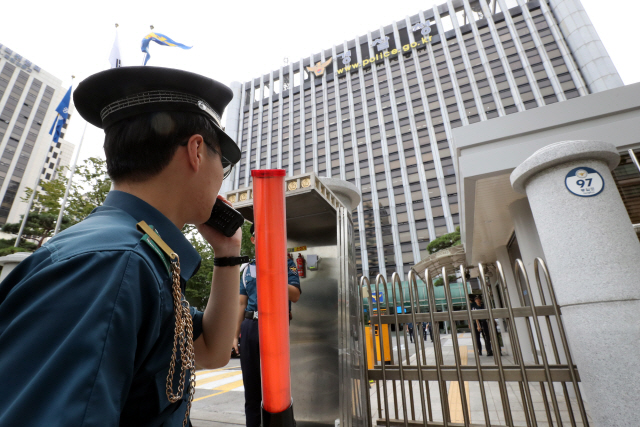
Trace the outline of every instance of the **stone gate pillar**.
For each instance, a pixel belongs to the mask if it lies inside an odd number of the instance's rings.
[[[578,367],[590,413],[597,427],[638,425],[637,404],[637,389],[640,382],[640,370],[637,365],[640,344],[640,245],[610,171],[619,164],[619,155],[614,145],[599,141],[567,141],[550,145],[539,150],[517,167],[510,176],[513,189],[527,195],[543,247],[574,360]]]

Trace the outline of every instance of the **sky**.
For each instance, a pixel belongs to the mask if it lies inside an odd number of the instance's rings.
[[[141,39],[151,31],[149,26],[183,44],[194,46],[189,51],[152,44],[149,65],[179,68],[205,75],[228,85],[234,81],[244,82],[279,68],[285,60],[296,61],[383,26],[434,6],[430,0],[404,0],[400,1],[358,0],[257,1],[253,0],[169,1],[111,0],[106,2],[72,0],[64,2],[34,0],[29,2],[3,1],[0,23],[0,42],[62,80],[65,86],[70,85],[75,74],[74,87],[86,77],[109,67],[108,59],[116,33],[115,23],[119,24],[118,31],[124,66],[141,65],[143,57],[140,48]],[[581,1],[626,85],[640,82],[640,57],[634,30],[640,11],[640,2],[633,0]],[[81,160],[93,156],[103,157],[103,131],[89,125],[80,155]],[[65,139],[78,145],[85,123],[76,113],[70,122]],[[516,0],[507,0],[508,5],[514,4]]]

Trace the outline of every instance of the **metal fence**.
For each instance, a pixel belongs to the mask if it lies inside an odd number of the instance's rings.
[[[398,426],[563,426],[589,426],[589,418],[581,396],[579,373],[572,360],[561,317],[547,268],[543,260],[537,258],[534,263],[537,298],[532,298],[532,288],[522,261],[517,259],[514,266],[515,283],[507,284],[502,265],[496,261],[493,273],[497,279],[494,285],[503,297],[499,301],[505,307],[494,306],[492,285],[487,283],[487,271],[485,265],[478,265],[480,284],[485,303],[481,309],[472,309],[469,295],[465,293],[466,304],[454,306],[446,273],[443,269],[445,306],[436,303],[432,275],[425,270],[426,283],[418,281],[413,271],[408,274],[408,286],[402,286],[401,277],[395,272],[389,284],[380,274],[373,285],[366,276],[361,279],[360,291],[366,306],[373,308],[367,317],[362,309],[362,335],[369,325],[372,344],[365,357],[374,360],[365,363],[367,395],[371,423],[375,425]],[[486,321],[490,340],[493,345],[493,357],[480,356],[475,334],[476,321]],[[431,346],[419,326],[423,321],[433,325]],[[439,325],[447,321],[451,326],[451,334],[441,334]],[[415,324],[415,337],[400,325]],[[467,289],[464,266],[460,266],[463,288]],[[408,298],[412,310],[398,310]],[[428,307],[418,301],[420,295],[427,295]],[[391,325],[395,325],[395,332],[381,333]],[[461,324],[471,327],[463,332],[458,331]],[[513,304],[509,291],[518,293],[512,300],[520,303]],[[385,302],[371,296],[379,296],[382,290]]]

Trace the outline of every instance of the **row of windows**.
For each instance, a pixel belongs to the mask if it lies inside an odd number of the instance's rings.
[[[355,181],[354,170],[360,171],[363,199],[371,202],[371,184],[362,182],[375,174],[378,199],[384,201],[378,210],[385,210],[391,193],[397,206],[403,206],[404,190],[400,176],[390,177],[392,188],[387,189],[387,176],[383,173],[385,163],[398,162],[400,149],[405,158],[413,157],[415,161],[406,169],[410,192],[418,191],[411,201],[420,203],[424,212],[418,167],[422,165],[427,176],[424,185],[429,192],[437,191],[436,197],[428,197],[432,211],[447,203],[457,216],[457,196],[454,191],[440,198],[440,186],[435,175],[435,163],[431,154],[431,139],[435,138],[441,157],[449,157],[445,124],[452,128],[462,125],[463,120],[473,123],[480,120],[481,113],[490,118],[498,116],[494,95],[498,95],[507,114],[518,112],[517,97],[526,109],[558,101],[540,55],[522,17],[514,17],[520,44],[525,50],[521,58],[505,22],[497,24],[501,48],[507,55],[506,62],[500,60],[496,42],[486,26],[480,33],[483,51],[489,61],[487,70],[480,61],[480,53],[472,34],[465,35],[462,40],[452,40],[433,46],[431,57],[426,50],[413,52],[404,59],[404,77],[399,60],[391,61],[388,69],[368,70],[363,78],[339,79],[299,95],[280,106],[277,100],[270,101],[271,111],[265,107],[261,115],[258,108],[243,116],[243,161],[240,171],[240,185],[244,185],[248,159],[254,166],[257,158],[268,167],[267,156],[274,166],[279,155],[284,167],[293,164],[294,174],[304,166],[308,170],[316,163],[316,172],[322,174],[329,170],[332,176],[340,173],[340,156],[344,161],[347,180]],[[577,91],[544,17],[538,10],[531,13],[553,69],[567,97],[578,96]],[[370,266],[376,265],[379,242],[367,235],[366,242]],[[452,164],[442,165],[446,172],[442,185],[455,187],[455,177]],[[369,133],[368,143],[358,145],[359,161],[354,158],[355,145],[351,138],[364,139]],[[446,231],[444,216],[434,223],[436,234]],[[461,41],[472,67],[466,70],[462,56]],[[384,157],[382,147],[372,148],[366,145],[381,144],[386,139],[388,156]],[[418,230],[425,230],[426,218],[416,220]],[[480,97],[475,97],[471,86],[474,82]],[[450,64],[445,60],[445,48],[450,52]],[[411,130],[410,111],[417,129]],[[270,138],[272,145],[269,153],[266,141]],[[398,116],[391,114],[392,101]],[[309,144],[315,131],[316,144]],[[531,81],[525,67],[531,67]],[[426,100],[421,97],[422,86],[425,90]],[[420,152],[417,156],[414,150],[414,141]],[[418,240],[428,243],[429,235]],[[395,139],[397,127],[401,142]],[[420,209],[411,210],[420,217]],[[350,107],[348,90],[352,90]],[[300,109],[301,101],[305,107],[303,113]],[[492,92],[492,83],[499,92]],[[410,59],[414,54],[418,64]],[[290,104],[295,110],[290,114]]]
[[[523,42],[529,41],[526,37],[532,38],[528,34],[528,29],[523,19],[522,15],[513,16],[513,19],[517,32],[520,36],[524,36]],[[546,21],[540,10],[530,11],[539,32],[546,28]],[[496,28],[499,34],[505,35],[509,35],[509,29],[505,21],[497,23]],[[489,32],[489,28],[486,26],[479,29],[480,37],[486,41],[491,40],[492,36]],[[269,82],[265,82],[265,88],[263,97],[267,98],[280,93],[279,91],[269,92],[269,86],[278,87],[277,83],[271,86]],[[444,52],[441,44],[435,47],[433,51],[435,59],[444,59]],[[457,45],[458,41],[456,39],[448,40],[449,48],[452,52],[459,48]],[[474,43],[473,34],[469,32],[464,36],[465,44]],[[391,71],[397,70],[398,65],[397,63],[391,67]],[[333,82],[329,82],[326,86],[329,89],[333,88]],[[249,95],[246,99],[245,105],[249,104]],[[365,77],[365,80],[371,80],[370,75]],[[257,86],[256,91],[259,95],[259,86]],[[470,52],[471,59],[475,53]],[[256,94],[256,102],[260,96]],[[247,89],[247,95],[250,93],[250,89]],[[354,82],[354,85],[358,85],[358,82]],[[338,49],[338,55],[341,49]],[[543,36],[547,34],[540,34]]]

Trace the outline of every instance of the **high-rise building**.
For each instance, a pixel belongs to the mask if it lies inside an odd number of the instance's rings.
[[[71,159],[75,149],[75,145],[65,140],[60,139],[61,144],[58,148],[57,144],[52,144],[49,150],[49,155],[45,161],[45,165],[41,175],[41,180],[46,181],[56,179],[62,168],[69,167],[71,163]]]
[[[527,1],[521,0],[450,0],[442,4],[279,68],[247,82],[231,84],[236,96],[228,109],[227,130],[241,147],[242,157],[227,187],[234,190],[251,185],[251,169],[284,168],[291,175],[312,171],[318,175],[350,181],[360,188],[363,199],[354,218],[358,230],[355,243],[358,250],[358,272],[372,277],[379,273],[389,276],[393,271],[405,273],[427,254],[426,247],[435,238],[454,231],[459,222],[457,180],[451,149],[453,128],[559,102],[622,85],[621,79],[578,0]]]
[[[73,145],[61,139],[58,143],[53,143],[49,131],[57,114],[55,110],[68,89],[61,86],[62,81],[50,74],[8,47],[0,43],[0,225],[10,222],[18,222],[28,206],[21,201],[26,187],[33,188],[39,175],[45,180],[53,179],[58,158],[66,156],[70,157],[73,151]],[[44,157],[49,157],[50,161],[43,167]],[[61,134],[63,138],[66,130],[66,123]]]

